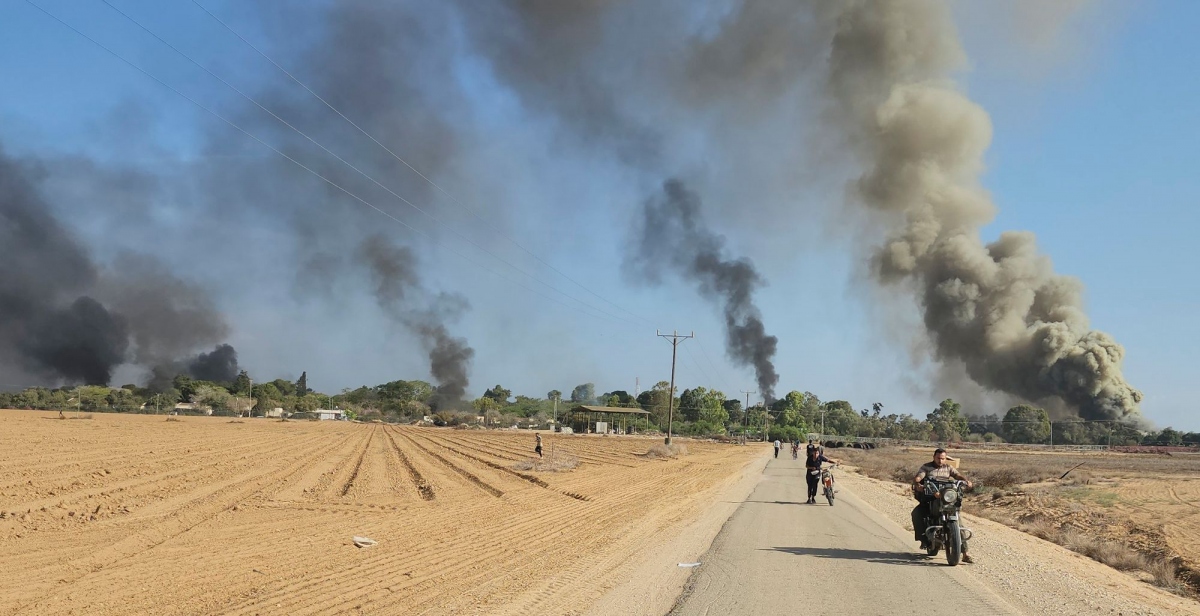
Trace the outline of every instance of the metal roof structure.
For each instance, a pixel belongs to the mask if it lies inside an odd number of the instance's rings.
[[[637,408],[614,407],[583,405],[578,405],[569,410],[573,412],[606,413],[619,414],[632,414],[649,415],[650,412]]]

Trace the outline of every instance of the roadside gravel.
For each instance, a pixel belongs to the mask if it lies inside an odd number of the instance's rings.
[[[969,548],[976,564],[965,565],[976,578],[1023,612],[1034,614],[1200,615],[1200,603],[1170,593],[1059,546],[994,522],[972,516],[964,516],[965,525],[975,531]],[[842,485],[901,527],[911,532],[910,512],[914,503],[906,486],[877,480],[846,471],[837,477]]]

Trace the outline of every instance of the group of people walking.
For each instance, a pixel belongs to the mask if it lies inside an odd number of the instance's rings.
[[[815,504],[815,499],[821,474],[821,467],[822,463],[840,464],[840,461],[825,456],[823,446],[810,439],[805,449],[806,461],[805,459],[806,477],[808,488],[808,496],[806,504]],[[797,439],[791,443],[793,459],[798,459],[800,441]],[[781,441],[777,439],[773,442],[775,459],[777,458],[782,447]]]

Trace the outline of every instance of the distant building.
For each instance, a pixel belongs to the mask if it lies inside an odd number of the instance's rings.
[[[186,402],[188,403],[177,403],[174,407],[174,411],[177,413],[202,413],[206,415],[212,415],[212,410],[210,407],[196,403]]]
[[[338,410],[317,409],[314,412],[318,419],[323,420],[340,420],[344,418],[344,411]]]
[[[280,407],[275,407],[275,408],[268,410],[265,415],[268,418],[282,418],[284,413],[284,409]]]

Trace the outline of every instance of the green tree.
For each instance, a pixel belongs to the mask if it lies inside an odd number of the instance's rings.
[[[276,379],[270,382],[275,386],[276,390],[280,392],[281,396],[292,396],[296,394],[295,384],[293,382],[282,379]]]
[[[561,402],[562,396],[561,391],[557,390],[552,390],[547,393],[547,399],[552,401],[555,400],[560,400]]]
[[[511,390],[502,387],[502,386],[498,384],[484,392],[483,397],[491,399],[498,403],[497,408],[501,407],[508,404],[508,400],[512,395]]]
[[[668,410],[672,395],[669,382],[660,380],[654,387],[640,394],[636,400],[642,409],[650,413],[650,421],[660,428],[665,428],[667,423]]]
[[[606,406],[623,407],[630,406],[636,402],[635,398],[626,391],[622,390],[617,390],[603,394],[601,398]]]
[[[196,385],[192,378],[185,374],[178,374],[173,379],[172,386],[175,390],[180,391],[181,399],[186,400],[190,400],[194,394]]]
[[[1023,404],[1010,408],[1002,420],[1002,434],[1007,442],[1014,443],[1046,443],[1050,437],[1051,425],[1049,416],[1046,410]]]
[[[960,414],[961,405],[951,399],[946,399],[932,412],[927,415],[927,420],[930,429],[937,440],[950,442],[959,441],[968,433],[967,420]]]
[[[573,390],[570,398],[572,402],[582,404],[589,404],[595,401],[595,387],[593,383],[584,383],[586,384],[577,385]]]
[[[734,398],[725,400],[723,405],[729,418],[729,423],[740,425],[744,424],[745,417],[745,413],[742,407],[742,401],[738,399]]]
[[[860,422],[862,418],[859,413],[854,410],[852,405],[848,401],[840,400],[825,403],[825,429],[827,433],[847,436],[858,435]]]
[[[488,412],[498,411],[502,406],[494,398],[486,397],[481,397],[474,400],[472,403],[473,408],[481,414],[485,414]]]
[[[249,396],[251,388],[251,381],[246,370],[241,370],[235,380],[230,389],[230,393],[236,395]]]
[[[197,387],[191,398],[192,402],[211,409],[214,414],[226,412],[230,409],[230,404],[233,398],[225,388],[210,384],[205,384]]]
[[[703,387],[696,388],[683,391],[680,396],[680,416],[686,421],[701,421],[711,425],[723,426],[728,419],[728,413],[724,410],[725,394],[718,390],[709,390]]]
[[[306,396],[309,392],[307,384],[307,378],[306,371],[304,371],[295,384],[295,395],[301,397]]]

